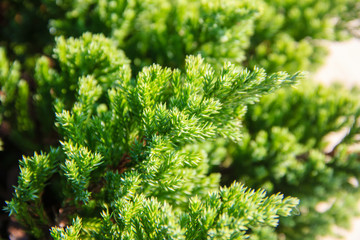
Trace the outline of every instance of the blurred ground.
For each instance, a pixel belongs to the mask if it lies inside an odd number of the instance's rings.
[[[322,83],[328,85],[334,82],[340,82],[349,88],[355,85],[360,86],[360,39],[354,39],[344,42],[326,42],[325,45],[328,46],[329,51],[329,55],[323,67],[313,76],[314,80]],[[360,217],[354,219],[352,223],[352,228],[349,232],[343,229],[335,228],[334,230],[342,236],[344,240],[360,240]],[[321,238],[318,240],[336,240],[340,238],[326,237],[328,238]],[[360,208],[360,202],[359,204],[359,210]]]
[[[356,85],[360,86],[360,39],[354,39],[344,42],[323,42],[328,47],[329,51],[329,55],[324,65],[319,69],[317,73],[313,76],[314,80],[318,81],[326,85],[328,85],[333,82],[340,82],[349,87]]]

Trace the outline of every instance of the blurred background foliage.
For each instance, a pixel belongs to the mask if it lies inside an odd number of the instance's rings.
[[[18,159],[22,154],[31,155],[34,150],[48,150],[50,145],[58,144],[58,137],[54,125],[54,110],[51,106],[55,98],[61,98],[66,107],[74,97],[78,77],[85,75],[81,66],[74,72],[69,64],[80,61],[84,64],[101,64],[114,61],[114,67],[127,62],[129,69],[109,69],[115,74],[123,74],[126,78],[135,77],[142,67],[155,63],[174,68],[184,68],[186,55],[200,54],[209,62],[218,67],[227,61],[249,68],[256,66],[264,68],[270,73],[277,71],[313,71],[320,66],[326,55],[326,50],[322,45],[321,40],[343,40],[354,36],[350,23],[360,18],[360,3],[356,0],[297,1],[293,0],[220,1],[160,0],[73,0],[50,1],[46,0],[3,0],[0,4],[0,139],[1,202],[10,198],[11,186],[16,182],[10,174],[16,173]],[[280,192],[301,198],[300,216],[284,220],[277,231],[289,239],[313,239],[319,234],[328,234],[333,224],[346,225],[352,215],[358,193],[359,163],[358,149],[353,146],[358,141],[359,89],[350,90],[337,86],[327,87],[319,86],[309,81],[305,81],[293,89],[282,90],[263,98],[259,104],[249,107],[243,121],[244,136],[240,145],[222,140],[205,144],[213,166],[212,171],[221,171],[223,184],[227,185],[236,179],[251,187],[261,187],[271,192]],[[81,36],[84,32],[99,33],[112,39],[105,49],[96,50],[96,46],[92,46],[99,59],[87,59],[86,54],[79,48],[78,59],[69,59],[65,56],[59,56],[54,48],[56,41],[66,50],[67,46],[61,43],[65,38]],[[342,130],[346,133],[329,151],[328,135]],[[322,212],[317,209],[320,203],[329,203],[328,209]],[[3,233],[7,219],[0,223]],[[74,39],[72,47],[78,46]]]

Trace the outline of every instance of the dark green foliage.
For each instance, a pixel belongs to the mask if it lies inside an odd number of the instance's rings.
[[[34,146],[31,142],[34,136],[34,123],[30,115],[30,98],[31,94],[28,82],[21,78],[20,65],[18,61],[12,62],[12,63],[8,61],[4,48],[0,48],[0,119],[0,123],[3,127],[7,136],[15,142],[21,139],[22,143],[18,147],[23,150],[34,149]],[[0,138],[0,146],[2,145]]]
[[[0,46],[5,47],[12,61],[15,57],[28,71],[32,71],[36,60],[34,56],[38,56],[38,54],[42,54],[44,50],[48,52],[52,50],[48,46],[53,42],[53,38],[50,33],[47,25],[49,20],[50,14],[48,13],[47,6],[43,4],[41,0],[21,1],[23,0],[2,0],[0,6]]]

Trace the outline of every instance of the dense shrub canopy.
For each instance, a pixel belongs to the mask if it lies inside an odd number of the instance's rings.
[[[77,239],[274,239],[284,236],[288,239],[314,239],[319,235],[330,234],[332,224],[346,225],[351,217],[358,195],[359,151],[353,144],[358,142],[359,126],[359,91],[344,89],[338,86],[323,87],[304,80],[298,71],[315,70],[327,53],[320,43],[322,39],[337,40],[351,36],[350,21],[360,17],[360,5],[357,0],[257,1],[121,0],[30,1],[4,0],[0,7],[0,152],[0,173],[5,176],[18,162],[21,154],[19,178],[12,198],[1,195],[5,211],[16,218],[34,238]],[[329,150],[328,134],[344,130],[345,136]],[[318,208],[324,202],[328,206],[324,211]],[[0,222],[0,229],[5,229],[4,223]]]

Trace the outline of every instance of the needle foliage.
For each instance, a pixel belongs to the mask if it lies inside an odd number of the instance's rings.
[[[330,234],[332,225],[346,225],[353,214],[358,195],[359,161],[358,137],[360,108],[357,90],[319,86],[305,81],[294,87],[302,76],[298,71],[314,70],[327,54],[320,41],[345,39],[356,33],[356,20],[360,15],[360,6],[357,0],[300,1],[169,0],[57,0],[4,0],[0,5],[0,172],[4,179],[10,179],[20,157],[18,182],[13,193],[3,194],[13,183],[0,184],[0,198],[6,213],[15,218],[34,239],[200,239],[315,239],[319,235]],[[344,132],[339,141],[328,145],[329,134]],[[0,229],[6,229],[7,225],[0,220]]]
[[[283,72],[267,75],[262,69],[246,70],[226,62],[218,73],[199,56],[187,57],[184,72],[154,65],[143,69],[135,79],[131,79],[126,59],[105,62],[106,55],[98,55],[110,43],[102,36],[85,34],[79,39],[57,39],[55,53],[61,66],[59,71],[49,68],[45,71],[40,65],[42,80],[58,90],[53,93],[57,127],[62,144],[47,153],[35,153],[33,157],[24,157],[20,164],[20,175],[13,199],[7,203],[6,210],[17,218],[36,238],[46,238],[48,234],[45,227],[58,226],[64,221],[74,219],[73,225],[65,230],[53,227],[50,234],[56,239],[92,238],[97,239],[202,239],[206,238],[229,239],[244,239],[251,235],[251,229],[262,225],[276,228],[279,216],[289,216],[298,203],[298,199],[277,194],[269,196],[262,190],[254,191],[236,182],[228,187],[219,187],[220,174],[210,173],[206,152],[187,147],[193,144],[222,137],[237,141],[241,138],[240,124],[247,104],[258,101],[259,97],[294,82],[298,75],[291,76]],[[46,185],[53,185],[61,211],[67,211],[65,215],[51,219],[44,205],[43,193]],[[102,56],[100,64],[86,63],[86,59],[98,59]],[[65,82],[75,78],[79,79],[73,85]],[[73,94],[73,99],[65,97],[60,94]],[[47,64],[41,58],[39,64]],[[87,52],[84,59],[81,51]]]

